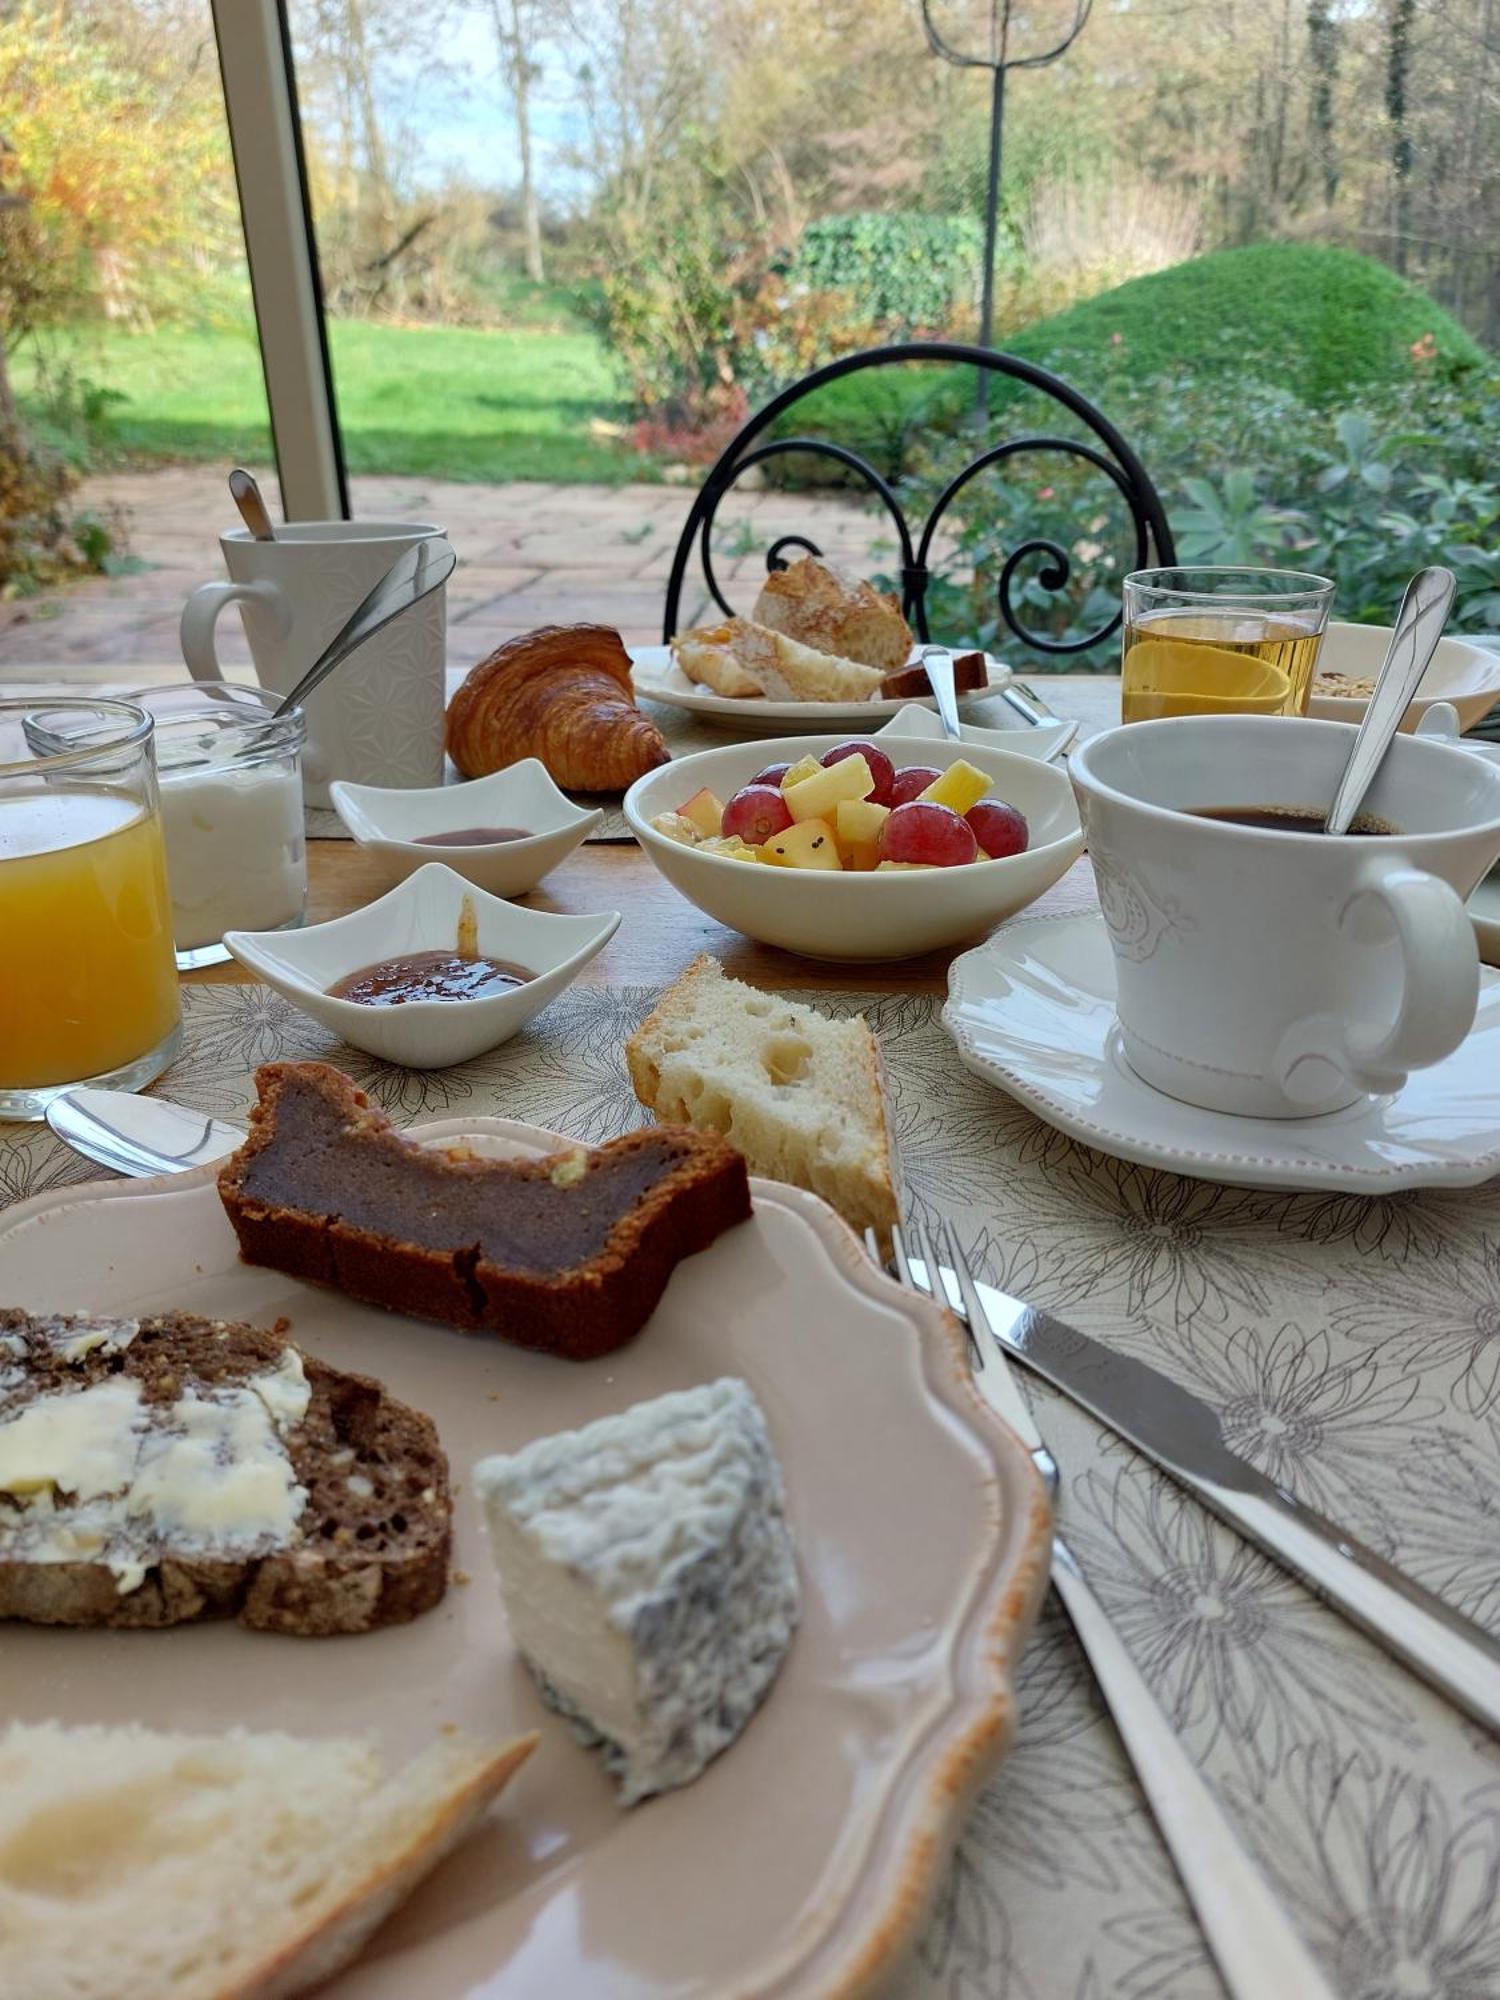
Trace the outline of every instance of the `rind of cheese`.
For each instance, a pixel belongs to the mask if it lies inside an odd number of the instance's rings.
[[[552,1704],[580,1726],[588,1741],[602,1741],[625,1804],[690,1780],[738,1735],[775,1677],[798,1620],[799,1594],[781,1476],[758,1402],[743,1382],[729,1378],[639,1405],[586,1427],[537,1441],[511,1457],[486,1459],[474,1468],[514,1639]]]

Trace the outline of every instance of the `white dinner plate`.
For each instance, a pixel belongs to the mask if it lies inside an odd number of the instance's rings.
[[[1027,1105],[1041,1118],[1085,1144],[1125,1160],[1212,1181],[1259,1187],[1317,1190],[1333,1187],[1378,1194],[1408,1187],[1476,1184],[1500,1172],[1500,974],[1483,969],[1476,1026],[1460,1049],[1441,1063],[1412,1073],[1403,1091],[1318,1117],[1279,1120],[1240,1117],[1191,1106],[1157,1091],[1138,1077],[1124,1059],[1115,1014],[1116,972],[1102,916],[1090,914],[1020,917],[952,964],[943,1021],[966,1067]]]
[[[840,1996],[869,1992],[913,1938],[974,1791],[1011,1740],[1015,1665],[1045,1587],[1049,1546],[1047,1504],[1025,1450],[976,1397],[956,1324],[876,1271],[842,1221],[811,1195],[755,1181],[755,1216],[679,1266],[650,1322],[632,1343],[594,1362],[573,1363],[388,1313],[240,1261],[209,1167],[174,1177],[49,1190],[0,1217],[0,1300],[33,1309],[183,1310],[270,1325],[285,1315],[292,1339],[339,1367],[375,1375],[437,1422],[456,1490],[453,1584],[440,1607],[409,1624],[353,1638],[303,1639],[248,1632],[229,1622],[122,1633],[6,1626],[0,1648],[0,1710],[7,1719],[126,1722],[198,1732],[243,1726],[310,1734],[370,1733],[404,1756],[452,1724],[493,1739],[537,1729],[542,1740],[489,1823],[423,1885],[328,1993],[340,2000],[553,2000],[725,1995]],[[760,1399],[783,1468],[803,1590],[803,1619],[780,1675],[742,1737],[692,1785],[623,1811],[600,1763],[543,1704],[510,1642],[469,1476],[477,1458],[727,1373],[744,1377]],[[471,1116],[424,1127],[423,1137],[471,1140],[480,1151],[535,1154],[566,1143],[530,1127]]]
[[[640,696],[695,714],[726,728],[750,734],[809,733],[846,729],[861,729],[894,717],[908,704],[907,699],[873,699],[862,701],[775,701],[764,698],[729,698],[692,682],[675,663],[669,646],[630,647],[635,691]],[[957,696],[960,708],[993,696],[1012,678],[1010,670],[992,656],[986,654],[989,682],[988,688]],[[920,705],[936,707],[931,697],[925,697]],[[1019,728],[1031,727],[1017,718]]]

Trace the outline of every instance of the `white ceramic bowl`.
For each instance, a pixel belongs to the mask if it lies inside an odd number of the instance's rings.
[[[1024,854],[951,868],[889,873],[826,873],[765,866],[701,852],[657,832],[649,823],[656,814],[676,809],[702,786],[725,800],[768,763],[821,754],[848,736],[829,734],[724,746],[677,760],[638,779],[623,798],[626,819],[652,863],[688,900],[719,921],[755,939],[813,958],[874,961],[904,958],[976,937],[1028,905],[1059,879],[1083,849],[1077,807],[1065,775],[1048,765],[975,742],[952,743],[882,734],[881,746],[898,766],[924,764],[943,769],[962,756],[992,777],[995,795],[1018,807],[1028,819],[1032,843]]]
[[[412,1068],[441,1068],[470,1059],[507,1041],[565,988],[612,937],[620,922],[620,913],[566,916],[523,909],[479,889],[440,863],[428,863],[381,898],[346,916],[296,931],[228,932],[223,940],[238,961],[347,1042],[384,1061]],[[474,909],[479,953],[531,970],[530,981],[492,997],[446,1001],[416,1001],[388,1007],[372,1007],[329,995],[328,987],[381,959],[418,952],[454,950],[464,903]]]
[[[1440,642],[1400,727],[1410,733],[1433,702],[1447,701],[1457,710],[1460,730],[1472,728],[1500,699],[1500,652],[1459,637],[1445,637]],[[1353,677],[1376,676],[1388,650],[1392,627],[1330,622],[1317,663],[1318,672],[1335,672]],[[1343,698],[1318,694],[1315,683],[1307,712],[1314,718],[1357,723],[1362,719],[1367,703],[1365,698]]]
[[[381,861],[394,882],[436,859],[489,893],[506,897],[524,894],[578,846],[602,821],[602,811],[578,808],[553,782],[541,760],[531,757],[488,776],[459,784],[415,789],[387,789],[336,781],[330,788],[331,803],[355,842]],[[504,843],[437,847],[421,843],[420,836],[479,827],[526,827],[529,837]]]

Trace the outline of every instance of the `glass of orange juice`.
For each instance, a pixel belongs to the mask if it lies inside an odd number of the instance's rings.
[[[79,1083],[137,1089],[159,1074],[174,1057],[181,1037],[180,1006],[153,753],[153,719],[130,703],[86,697],[0,699],[0,1119],[40,1119],[50,1098]]]
[[[1312,574],[1249,567],[1197,566],[1137,571],[1123,580],[1122,722],[1217,713],[1304,715],[1335,587],[1329,580]]]

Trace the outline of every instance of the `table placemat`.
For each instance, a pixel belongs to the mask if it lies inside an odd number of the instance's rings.
[[[727,731],[692,714],[668,705],[642,700],[641,707],[659,727],[674,759],[734,742],[753,740],[753,732]],[[604,816],[597,830],[588,837],[588,843],[613,843],[634,841],[616,795],[569,794],[575,803],[588,809],[601,808]],[[305,807],[305,827],[308,838],[346,839],[350,837],[338,815],[332,809]],[[966,706],[965,717],[982,726],[1004,728],[1014,725],[1014,713],[998,697]],[[460,784],[464,782],[450,761],[445,762],[444,784]],[[766,762],[773,761],[775,736],[762,738],[769,746]]]
[[[820,1008],[868,1014],[885,1048],[909,1203],[924,1220],[949,1219],[985,1276],[1172,1372],[1217,1407],[1233,1446],[1477,1618],[1500,1626],[1500,1186],[1374,1198],[1246,1191],[1129,1166],[1074,1144],[957,1067],[933,997],[817,994]],[[1038,1414],[1063,1468],[1065,1531],[1122,1635],[1342,1995],[1481,2000],[1500,1991],[1500,1747],[1062,1398],[1039,1391]],[[906,2000],[1210,2000],[1222,1989],[1068,1628],[1051,1602],[1021,1670],[1021,1727],[1015,1750],[978,1800],[917,1956],[895,1988]],[[263,985],[186,988],[186,1052],[159,1085],[163,1093],[222,1117],[245,1114],[255,1064],[276,1056],[329,1058],[349,1070],[399,1122],[469,1111],[517,1116],[596,1142],[644,1121],[626,1079],[621,1044],[657,998],[650,986],[574,987],[510,1044],[473,1063],[426,1074],[389,1068],[343,1046]],[[38,1127],[11,1127],[0,1138],[0,1202],[97,1174]]]

